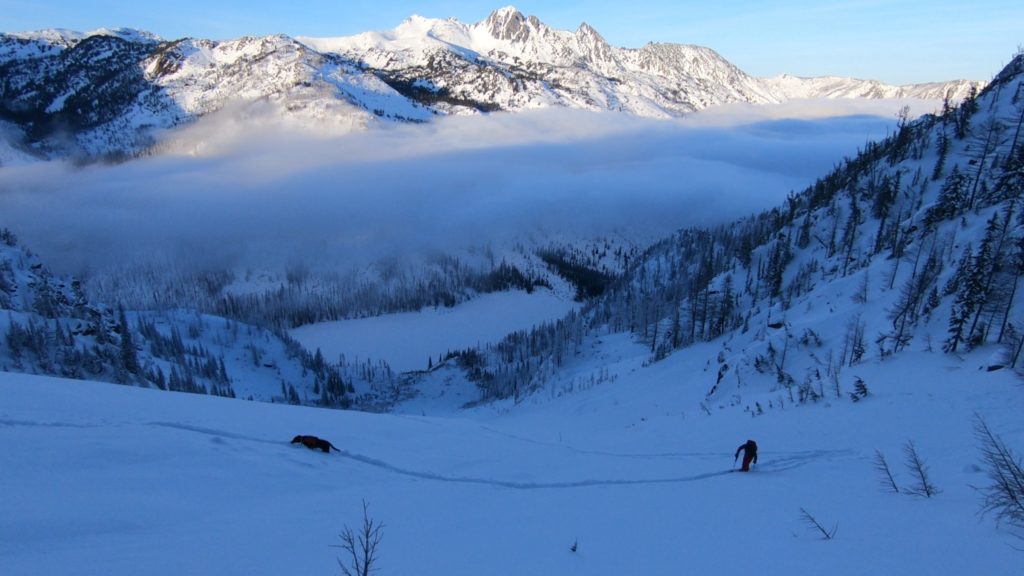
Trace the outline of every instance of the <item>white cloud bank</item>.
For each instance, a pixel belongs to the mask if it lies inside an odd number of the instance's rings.
[[[797,103],[775,107],[733,107],[695,115],[679,121],[654,121],[619,115],[557,110],[444,119],[426,125],[403,125],[333,137],[315,137],[274,126],[240,130],[236,122],[192,128],[192,135],[217,134],[216,156],[165,155],[114,166],[71,167],[57,163],[0,168],[0,221],[62,272],[102,269],[141,259],[167,258],[183,265],[198,263],[237,266],[271,266],[296,259],[333,266],[359,263],[378,256],[475,244],[512,242],[536,231],[557,231],[567,236],[597,237],[617,231],[654,238],[681,227],[725,222],[779,204],[790,190],[801,190],[868,141],[885,136],[895,125],[899,102],[830,101]]]

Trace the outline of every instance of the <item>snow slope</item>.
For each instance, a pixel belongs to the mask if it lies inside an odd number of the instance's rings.
[[[859,403],[841,400],[771,411],[755,419],[738,406],[698,407],[706,388],[691,379],[707,350],[675,355],[649,368],[638,368],[646,352],[623,340],[608,340],[603,347],[623,358],[609,366],[619,376],[614,382],[511,410],[496,404],[448,418],[378,415],[248,402],[7,373],[0,375],[0,562],[9,576],[78,572],[100,574],[336,574],[340,531],[360,525],[364,500],[371,518],[384,524],[378,574],[818,574],[1012,574],[1020,573],[1019,540],[978,514],[979,496],[971,486],[984,485],[971,423],[977,413],[1013,446],[1024,444],[1024,428],[1019,421],[1020,383],[1011,373],[977,371],[985,357],[906,353],[887,362],[857,366],[872,393]],[[876,449],[887,455],[900,484],[912,482],[902,463],[901,447],[912,439],[942,492],[931,500],[883,491],[871,463]],[[760,460],[751,474],[731,473],[733,450],[749,436],[760,442]],[[330,440],[343,451],[327,455],[287,443],[294,434],[317,434]],[[801,507],[837,533],[827,542],[801,521]],[[752,396],[767,405],[771,395]]]

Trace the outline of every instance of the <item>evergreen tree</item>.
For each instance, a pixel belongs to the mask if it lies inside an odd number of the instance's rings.
[[[938,157],[932,173],[932,180],[936,181],[940,179],[944,170],[945,164],[949,150],[949,140],[944,127],[939,132],[938,153]]]
[[[962,277],[951,313],[948,335],[944,348],[948,352],[955,352],[962,343],[969,343],[973,340],[982,308],[987,300],[994,268],[994,243],[998,236],[999,220],[994,216],[989,221],[988,232]]]
[[[122,311],[122,327],[120,345],[120,353],[121,365],[126,372],[130,374],[138,374],[139,370],[139,364],[137,356],[137,352],[130,331],[127,326],[123,321],[123,309]]]
[[[853,252],[858,234],[858,230],[861,223],[861,211],[854,195],[850,196],[850,213],[847,219],[846,225],[841,237],[841,246],[843,257],[843,262],[842,275],[846,277],[850,262],[853,258]]]
[[[952,219],[963,213],[967,206],[968,196],[968,179],[955,164],[950,174],[946,179],[940,191],[936,204],[929,208],[925,217],[925,225],[932,226],[941,221]]]
[[[967,95],[958,108],[956,108],[953,114],[955,125],[955,132],[958,139],[964,139],[968,134],[971,117],[978,111],[979,107],[977,101],[977,91],[976,87],[972,86]]]
[[[805,216],[804,220],[802,221],[796,241],[796,246],[801,249],[807,248],[810,244],[812,223],[810,211],[808,211]]]

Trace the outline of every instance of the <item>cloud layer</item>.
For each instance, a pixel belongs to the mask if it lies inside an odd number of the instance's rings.
[[[381,256],[472,245],[510,243],[537,232],[589,238],[620,232],[655,238],[682,227],[725,222],[779,204],[790,190],[801,190],[870,139],[881,138],[894,128],[900,103],[811,102],[777,107],[736,107],[673,121],[643,120],[622,115],[550,110],[522,114],[443,119],[427,125],[389,127],[334,137],[316,136],[263,122],[250,129],[233,122],[219,125],[209,122],[178,136],[183,140],[206,139],[205,156],[165,155],[115,166],[71,167],[56,163],[0,168],[0,222],[64,273],[107,269],[131,261],[163,259],[182,265],[270,267],[297,260],[328,266],[356,265]]]

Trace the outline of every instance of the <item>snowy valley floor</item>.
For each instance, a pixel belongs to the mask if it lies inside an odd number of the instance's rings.
[[[405,414],[379,415],[247,402],[0,372],[0,571],[9,576],[64,574],[232,575],[337,574],[341,530],[360,526],[364,500],[373,519],[384,524],[378,575],[867,574],[1020,574],[1024,542],[979,513],[977,486],[986,483],[972,426],[977,413],[1020,454],[1024,441],[1021,382],[1011,372],[981,372],[984,354],[958,359],[938,354],[910,353],[886,362],[855,367],[872,392],[862,403],[833,399],[813,405],[766,408],[781,392],[750,393],[735,406],[713,404],[708,415],[699,406],[711,378],[694,359],[709,357],[707,349],[641,368],[642,353],[625,342],[605,342],[622,357],[610,382],[561,396],[540,394],[516,407],[496,405],[427,418],[408,405]],[[930,499],[885,492],[872,465],[876,449],[886,455],[900,483],[911,483],[901,450],[913,440],[941,493]],[[761,445],[760,462],[750,474],[732,473],[734,449],[750,436]],[[328,455],[288,443],[295,434],[314,434],[331,440],[342,452]],[[837,533],[827,542],[801,519],[801,507]],[[758,401],[767,413],[753,418],[743,407]]]
[[[398,313],[369,318],[317,323],[294,329],[289,334],[311,351],[321,350],[325,358],[335,359],[342,355],[350,357],[385,361],[397,372],[427,369],[428,359],[435,361],[447,353],[497,342],[512,332],[529,329],[541,323],[556,321],[578,306],[567,297],[558,295],[548,289],[539,289],[530,294],[517,290],[482,295],[453,307],[435,307],[416,312]]]

